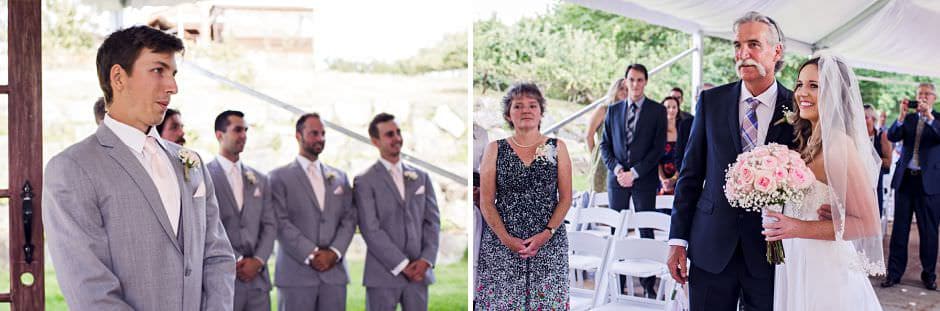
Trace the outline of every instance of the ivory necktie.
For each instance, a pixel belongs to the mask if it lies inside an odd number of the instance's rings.
[[[314,191],[320,211],[324,210],[325,199],[325,188],[323,183],[323,179],[319,170],[315,164],[309,164],[307,169],[311,184]]]
[[[393,180],[395,183],[398,189],[400,195],[403,201],[405,197],[404,192],[405,191],[402,173],[398,167],[397,165],[393,165],[391,169],[391,173]]]
[[[144,148],[144,153],[147,159],[148,167],[150,176],[156,187],[164,207],[167,213],[168,218],[174,233],[178,233],[178,228],[180,213],[180,194],[179,187],[177,182],[169,170],[171,166],[166,158],[159,153],[163,151],[158,145],[156,140],[153,136],[148,136],[145,141]]]
[[[240,171],[237,165],[239,164],[234,164],[231,168],[229,172],[228,176],[234,196],[238,210],[241,211],[243,207],[244,194],[243,191],[243,181],[241,177]]]

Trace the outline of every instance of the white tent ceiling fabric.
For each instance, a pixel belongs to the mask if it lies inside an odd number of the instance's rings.
[[[682,0],[665,1],[661,0],[566,0],[575,4],[624,16],[688,33],[701,32],[705,35],[727,39],[733,39],[732,25],[735,20],[749,11],[756,11],[775,19],[787,39],[787,52],[809,55],[818,50],[826,49],[842,56],[855,67],[925,76],[940,77],[940,1],[930,0],[835,0],[829,1],[807,0],[778,1],[770,0],[712,0],[704,1]]]

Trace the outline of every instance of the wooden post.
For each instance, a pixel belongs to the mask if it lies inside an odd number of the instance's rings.
[[[42,176],[42,166],[41,71],[41,0],[10,0],[8,10],[9,92],[8,96],[9,110],[9,139],[10,171],[9,181],[10,209],[10,227],[11,303],[11,310],[44,310],[44,287],[43,274],[44,270],[43,235],[41,212]],[[23,197],[24,187],[28,181],[31,189],[33,214],[30,218],[31,226],[30,232],[32,248],[32,263],[27,263],[24,248],[26,244],[24,240]],[[32,273],[32,284],[28,286],[21,281],[24,273]]]

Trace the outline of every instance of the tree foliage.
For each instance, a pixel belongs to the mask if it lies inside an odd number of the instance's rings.
[[[494,18],[474,22],[474,86],[484,92],[491,90],[501,91],[516,81],[529,81],[537,83],[548,96],[585,104],[603,96],[612,81],[623,76],[625,67],[632,63],[643,63],[650,70],[691,47],[691,35],[629,18],[572,4],[563,3],[557,5],[545,15],[522,19],[511,25],[506,25]],[[705,36],[703,56],[703,82],[719,85],[738,80],[734,70],[734,52],[730,41]],[[651,76],[645,91],[648,97],[660,101],[672,87],[681,87],[685,92],[684,111],[690,108],[691,57],[686,57]],[[896,115],[897,100],[905,96],[912,97],[916,86],[900,84],[886,84],[862,81],[860,84],[864,101]],[[809,57],[787,53],[784,67],[777,75],[778,82],[791,90],[798,75],[798,67]],[[868,70],[856,69],[858,75],[904,81],[928,81],[928,78]]]
[[[459,69],[466,69],[468,65],[467,33],[446,34],[443,39],[432,47],[420,49],[416,55],[399,61],[391,62],[376,61],[364,63],[339,59],[327,60],[330,69],[339,71],[352,72],[385,73],[412,75],[436,71]]]

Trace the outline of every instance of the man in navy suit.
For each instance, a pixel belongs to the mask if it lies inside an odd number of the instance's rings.
[[[655,211],[655,196],[659,183],[657,167],[660,159],[664,153],[666,134],[666,109],[661,104],[645,97],[644,92],[648,77],[646,67],[640,64],[632,64],[627,67],[624,81],[628,89],[628,98],[613,105],[608,108],[602,140],[600,144],[601,154],[608,170],[607,184],[610,207],[618,211],[628,208],[631,197],[636,211]],[[645,278],[641,280],[648,297],[655,297],[654,286],[655,278]],[[641,238],[653,238],[653,229],[641,229]]]
[[[903,100],[898,119],[888,130],[888,139],[893,142],[903,141],[902,156],[897,162],[891,186],[896,189],[893,231],[891,235],[887,278],[880,286],[891,287],[899,282],[906,268],[908,239],[912,219],[912,215],[916,215],[920,244],[920,257],[923,268],[921,279],[925,287],[930,290],[936,290],[936,270],[938,247],[938,222],[940,222],[940,185],[936,181],[940,180],[940,125],[940,114],[932,110],[937,97],[935,86],[929,83],[921,83],[918,88],[916,113],[908,113],[908,100]]]
[[[793,127],[783,120],[785,108],[792,105],[793,93],[776,82],[774,73],[783,67],[784,37],[772,19],[756,12],[750,12],[734,22],[735,69],[741,80],[704,91],[699,97],[690,137],[679,176],[672,215],[670,235],[670,251],[667,264],[674,279],[683,284],[690,278],[690,304],[692,310],[736,310],[741,297],[746,310],[771,310],[773,302],[774,267],[767,262],[760,214],[731,207],[723,192],[726,168],[735,161],[738,154],[768,143],[792,145],[794,140]],[[691,267],[686,266],[687,255],[691,262]]]

